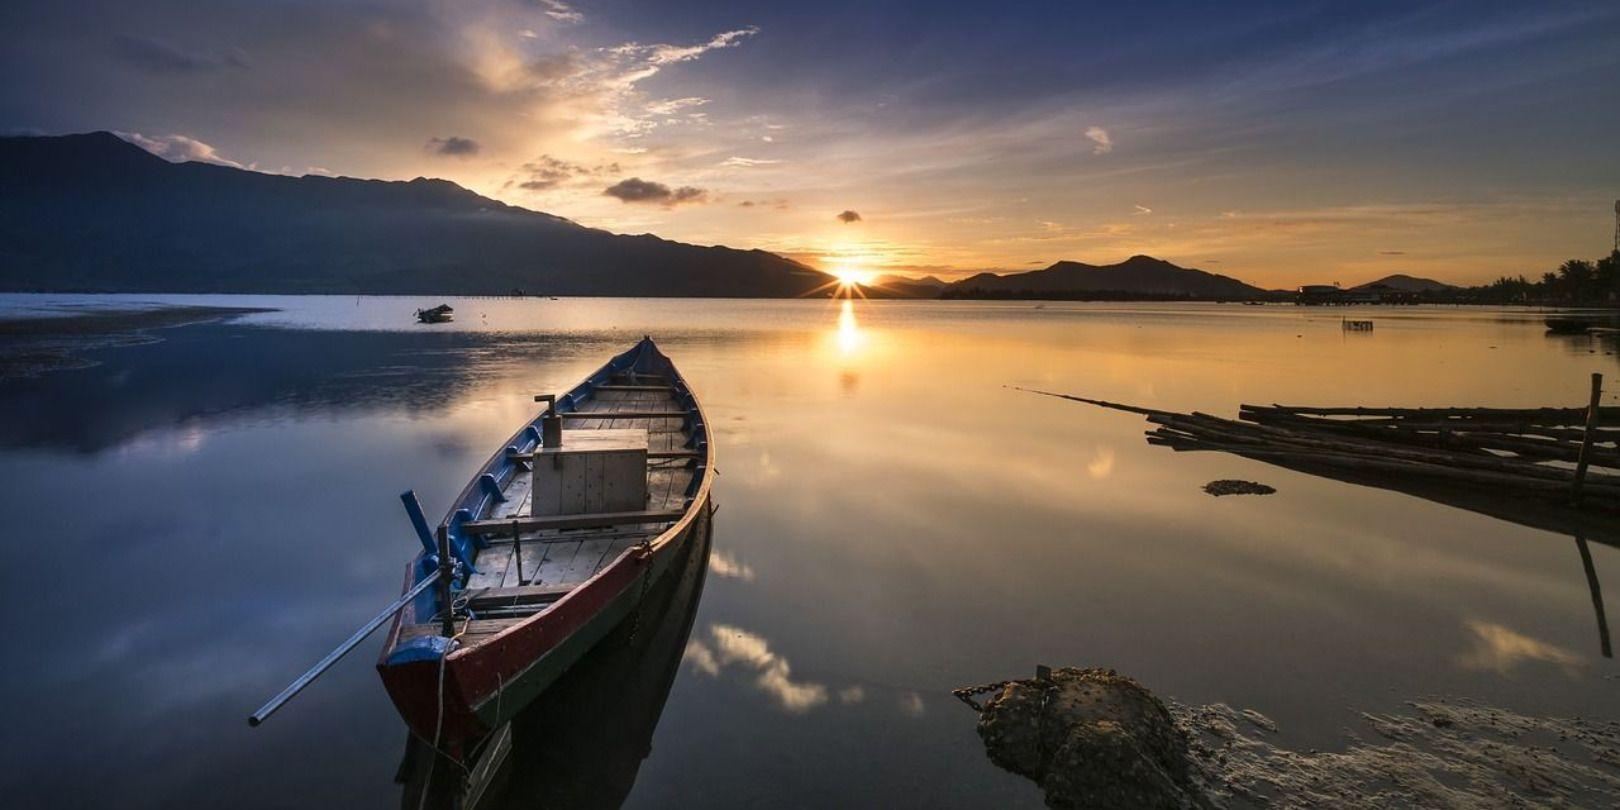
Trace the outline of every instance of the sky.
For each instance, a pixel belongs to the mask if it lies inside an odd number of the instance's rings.
[[[1399,272],[1470,284],[1608,253],[1620,189],[1620,2],[995,3],[963,2],[628,2],[621,0],[6,0],[0,14],[0,132],[50,134],[108,129],[171,159],[201,159],[274,172],[387,178],[444,177],[491,197],[609,230],[778,252],[827,269],[942,276],[1029,270],[1067,259],[1102,264],[1145,253],[1269,287],[1364,281]]]

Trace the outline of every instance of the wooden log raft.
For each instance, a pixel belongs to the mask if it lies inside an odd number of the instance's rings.
[[[1143,415],[1154,427],[1146,433],[1148,442],[1181,451],[1224,451],[1301,470],[1331,470],[1425,480],[1487,490],[1494,494],[1566,502],[1578,496],[1581,507],[1620,512],[1620,407],[1548,408],[1392,408],[1241,405],[1238,421],[1201,413],[1179,413],[1032,389],[1021,390]]]

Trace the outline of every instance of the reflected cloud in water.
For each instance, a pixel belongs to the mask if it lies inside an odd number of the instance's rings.
[[[1087,465],[1087,473],[1094,479],[1106,478],[1113,473],[1116,456],[1115,451],[1109,447],[1099,447],[1094,452],[1091,460]]]
[[[694,639],[687,644],[685,657],[695,670],[711,677],[719,677],[727,670],[734,669],[744,676],[751,678],[754,686],[769,697],[782,709],[791,713],[803,713],[828,702],[828,689],[824,684],[793,680],[789,662],[771,650],[768,641],[761,636],[731,625],[715,624],[708,628],[707,638]]]
[[[709,565],[709,571],[716,576],[750,582],[754,580],[755,573],[752,567],[735,559],[724,552],[715,549],[711,554]]]
[[[1473,647],[1458,657],[1458,663],[1465,668],[1491,671],[1507,677],[1524,664],[1531,663],[1549,664],[1564,670],[1566,674],[1575,674],[1588,663],[1584,657],[1570,650],[1526,635],[1499,624],[1475,620],[1466,622],[1466,627],[1473,636]]]

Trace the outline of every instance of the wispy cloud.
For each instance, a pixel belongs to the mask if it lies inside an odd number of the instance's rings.
[[[197,161],[239,168],[250,168],[236,161],[223,157],[213,146],[185,135],[176,134],[151,136],[134,132],[118,131],[116,135],[156,155],[175,162]]]
[[[149,71],[159,73],[193,73],[216,70],[223,68],[247,68],[247,57],[239,49],[220,54],[205,53],[189,51],[160,38],[125,34],[120,34],[113,38],[112,46],[114,55],[124,62]]]
[[[515,175],[506,181],[502,188],[516,187],[528,191],[548,191],[575,179],[617,174],[622,170],[617,162],[588,166],[547,155],[542,155],[534,160],[523,164]]]
[[[721,166],[730,167],[748,168],[781,164],[783,161],[774,159],[759,159],[736,156],[731,156],[720,163]]]
[[[542,7],[545,15],[558,22],[571,23],[578,23],[584,21],[584,15],[562,0],[538,0],[538,4]]]
[[[1099,126],[1090,126],[1085,131],[1085,137],[1093,142],[1093,154],[1099,155],[1106,154],[1112,151],[1114,145],[1110,133],[1105,129]]]
[[[708,104],[710,100],[702,97],[691,96],[679,98],[655,101],[647,103],[644,108],[649,114],[661,116],[673,115],[680,111]]]

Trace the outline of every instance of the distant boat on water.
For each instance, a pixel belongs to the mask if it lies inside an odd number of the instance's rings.
[[[442,323],[452,321],[454,309],[445,303],[429,309],[418,309],[415,314],[418,322],[426,324]]]

